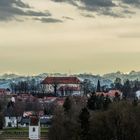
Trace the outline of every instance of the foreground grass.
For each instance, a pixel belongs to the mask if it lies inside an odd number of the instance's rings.
[[[27,127],[25,128],[6,128],[1,131],[6,132],[20,132],[20,131],[24,132],[28,132],[29,128]],[[41,130],[41,132],[48,132],[48,128],[46,127],[42,127]]]
[[[1,135],[0,133],[0,138],[28,138],[28,134],[29,136],[28,132],[29,128],[5,128],[4,130],[3,128]],[[48,132],[48,128],[44,127],[46,128],[41,128],[41,137],[47,137]]]

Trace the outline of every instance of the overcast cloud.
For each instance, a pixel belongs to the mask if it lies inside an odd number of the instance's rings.
[[[119,17],[123,18],[126,17],[131,16],[136,13],[136,12],[131,9],[130,7],[136,8],[139,7],[140,3],[140,0],[98,0],[49,0],[51,1],[61,3],[67,3],[72,5],[76,7],[80,10],[84,11],[85,10],[94,13],[98,15],[102,15],[114,17]],[[63,20],[63,18],[59,19],[54,17],[50,17],[52,16],[50,12],[48,11],[39,11],[27,3],[26,3],[21,0],[0,0],[0,21],[7,21],[20,18],[25,16],[26,17],[37,20],[39,20],[42,22],[62,22]],[[80,14],[82,15],[86,17],[88,16],[85,16],[90,14],[88,14]],[[37,18],[31,18],[33,17],[39,17]],[[63,17],[63,16],[64,15],[60,16]],[[49,19],[48,17],[49,15]]]
[[[22,16],[29,17],[46,17],[51,16],[50,12],[48,11],[45,12],[37,11],[27,4],[23,2],[20,0],[0,0],[0,21],[7,21],[15,19],[19,19],[17,18]]]
[[[51,1],[60,2],[66,2],[71,4],[75,6],[79,9],[86,10],[91,12],[91,11],[98,14],[99,15],[104,15],[114,17],[122,17],[120,18],[128,17],[130,15],[136,14],[135,13],[130,7],[136,6],[134,7],[137,8],[135,7],[139,7],[140,3],[140,0],[53,0]],[[84,14],[83,15],[84,17]]]

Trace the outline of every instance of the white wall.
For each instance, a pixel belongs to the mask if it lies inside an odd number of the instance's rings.
[[[40,126],[29,126],[29,138],[30,140],[37,139],[35,140],[40,139]]]
[[[16,127],[17,126],[17,122],[16,117],[5,117],[5,127],[9,127],[9,123],[11,123],[11,127]]]
[[[140,98],[140,91],[137,91],[136,94],[136,96],[139,100]]]

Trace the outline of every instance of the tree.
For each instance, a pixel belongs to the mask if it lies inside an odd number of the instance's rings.
[[[38,99],[35,98],[34,100],[30,100],[30,97],[25,103],[25,111],[33,111],[37,113],[41,110],[43,110],[43,108],[41,104],[38,100]]]
[[[38,88],[39,86],[39,91],[44,94],[45,94],[46,88],[47,87],[43,84],[39,84]]]
[[[113,102],[110,106],[106,106],[104,111],[101,109],[97,111],[88,110],[86,107],[82,107],[82,109],[80,104],[72,103],[68,113],[67,114],[65,113],[63,108],[59,107],[59,109],[57,106],[57,111],[54,112],[52,125],[49,130],[49,140],[140,140],[140,118],[140,107],[139,105],[135,106],[131,101],[121,101],[119,102]],[[74,100],[72,97],[72,101]]]
[[[67,114],[71,108],[72,104],[71,105],[71,101],[69,97],[68,96],[65,100],[64,105],[63,103],[64,110]]]
[[[108,109],[109,105],[111,102],[110,98],[108,97],[110,96],[105,96],[107,97],[104,97],[103,105],[103,109],[106,110]]]
[[[134,93],[140,89],[140,84],[138,80],[135,80],[134,83],[133,91]]]
[[[52,124],[49,130],[49,140],[81,140],[80,137],[80,125],[78,119],[79,121],[79,114],[81,110],[81,106],[83,105],[79,104],[76,104],[72,103],[71,106],[70,110],[69,108],[69,113],[66,113],[63,108],[59,107],[56,107],[55,111],[54,112]]]
[[[104,94],[100,94],[102,95],[96,95],[95,104],[96,109],[99,110],[103,109],[104,105],[104,103],[105,99]]]
[[[98,79],[97,88],[96,92],[101,92],[101,90],[100,81]]]
[[[94,86],[89,79],[84,79],[84,80],[81,84],[82,88],[84,92],[84,95],[86,95],[91,92],[94,92],[95,91],[95,87]]]
[[[87,108],[83,108],[79,116],[81,127],[81,132],[80,137],[81,135],[81,140],[87,140],[88,139],[89,127],[89,122],[90,114]]]
[[[116,89],[121,91],[122,89],[122,83],[121,78],[119,78],[117,77],[114,82],[115,86],[115,90]]]
[[[126,80],[126,81],[123,86],[123,95],[126,97],[130,97],[131,93],[131,85],[129,80]]]
[[[18,87],[17,83],[13,82],[11,84],[10,82],[10,87],[12,91],[12,93],[15,93],[15,95],[18,91]]]
[[[57,107],[54,114],[53,118],[53,122],[49,130],[48,137],[49,135],[49,140],[65,140],[65,130],[66,130],[64,126],[65,119],[63,110],[61,109],[63,108],[59,108]]]
[[[30,81],[29,88],[30,92],[32,93],[36,93],[37,91],[37,86],[38,86],[36,81],[37,80],[33,79]]]
[[[21,101],[19,101],[17,100],[13,105],[13,113],[16,118],[17,126],[16,127],[18,128],[20,120],[20,118],[23,114],[23,113],[25,110],[25,103]]]
[[[117,92],[115,92],[114,102],[115,100],[115,102],[120,101],[120,94]]]
[[[91,97],[88,99],[87,105],[88,109],[93,110],[97,109],[96,108],[96,97],[95,93],[92,93]]]
[[[132,102],[132,105],[135,106],[139,105],[138,104],[138,98],[136,96]]]
[[[140,128],[139,124],[140,120],[139,121],[140,113],[140,107],[134,107],[130,102],[126,102],[116,102],[111,105],[107,111],[101,111],[95,112],[91,115],[90,124],[90,128],[89,132],[90,140],[139,140],[140,138],[140,133],[139,135]]]
[[[4,112],[6,108],[7,102],[6,98],[2,99],[0,99],[0,129],[3,129],[4,117]]]

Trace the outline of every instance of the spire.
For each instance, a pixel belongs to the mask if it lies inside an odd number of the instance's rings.
[[[98,79],[97,88],[96,92],[97,90],[97,92],[101,92],[101,90],[100,81]]]

